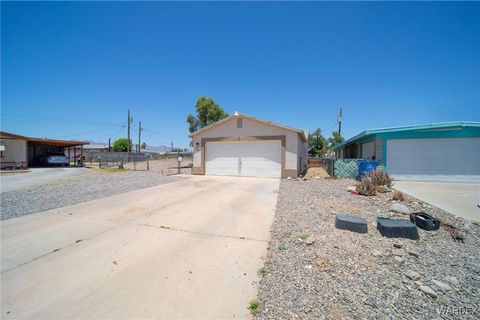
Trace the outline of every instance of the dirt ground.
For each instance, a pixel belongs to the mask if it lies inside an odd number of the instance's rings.
[[[314,179],[318,177],[321,178],[330,178],[330,176],[323,168],[319,167],[313,167],[309,168],[304,178],[308,180],[309,179]]]
[[[168,159],[152,160],[148,160],[148,166],[150,171],[164,175],[173,175],[178,173],[177,165],[178,165],[176,158],[170,158]],[[124,164],[125,169],[133,170],[146,171],[147,169],[147,161],[137,162],[135,163],[131,162],[125,165]],[[188,166],[193,163],[193,159],[190,157],[183,157],[182,161],[180,166]],[[183,168],[179,170],[181,174],[191,174],[192,171],[191,168]]]

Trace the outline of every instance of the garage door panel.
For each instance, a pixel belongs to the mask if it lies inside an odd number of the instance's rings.
[[[281,145],[279,141],[256,141],[252,142],[210,142],[206,144],[206,174],[211,175],[255,176],[256,177],[268,177],[277,178],[281,177]]]
[[[480,167],[478,164],[480,153],[480,138],[453,138],[451,139],[409,139],[387,140],[387,170],[393,175],[480,175]]]

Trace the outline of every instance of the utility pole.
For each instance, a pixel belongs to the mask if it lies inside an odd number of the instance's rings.
[[[128,141],[127,146],[127,162],[129,161],[131,148],[131,142],[130,135],[131,123],[133,120],[132,116],[131,118],[131,113],[129,109],[128,111],[128,122],[127,120],[128,126],[127,136]]]
[[[111,139],[109,136],[108,145],[108,150],[110,153],[111,149]]]
[[[340,107],[338,119],[338,133],[341,134],[342,117],[342,107]]]
[[[171,143],[171,152],[173,152],[173,140]]]
[[[141,131],[143,131],[143,129],[141,125],[141,121],[139,121],[139,125],[138,140],[138,153],[141,153]]]

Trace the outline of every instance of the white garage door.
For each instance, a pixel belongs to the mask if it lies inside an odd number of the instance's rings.
[[[206,145],[206,158],[205,162],[207,175],[249,176],[258,177],[281,178],[281,146],[280,141],[263,141],[245,142],[208,142]]]
[[[454,138],[450,139],[409,139],[387,140],[387,155],[386,159],[387,169],[396,179],[408,178],[408,176],[457,176],[461,177],[476,176],[480,175],[480,138]]]

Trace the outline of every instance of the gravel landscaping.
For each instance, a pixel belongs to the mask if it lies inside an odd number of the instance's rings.
[[[61,180],[50,184],[42,185],[23,190],[7,192],[1,194],[1,219],[7,219],[32,213],[66,206],[92,200],[162,184],[177,181],[180,177],[170,176],[164,176],[158,172],[127,171],[101,170],[94,170],[84,175],[66,180]]]
[[[406,195],[403,204],[414,212],[424,211],[458,228],[465,242],[455,242],[447,229],[442,226],[436,231],[426,231],[418,229],[420,240],[397,239],[383,238],[376,229],[376,216],[409,219],[405,215],[388,211],[394,203],[391,192],[378,194],[371,197],[350,194],[347,188],[356,184],[351,180],[316,179],[308,181],[294,180],[282,180],[280,188],[276,214],[272,230],[272,239],[259,287],[259,319],[422,319],[445,318],[480,319],[480,227]],[[346,214],[364,218],[368,224],[368,233],[356,233],[335,228],[335,214]]]

